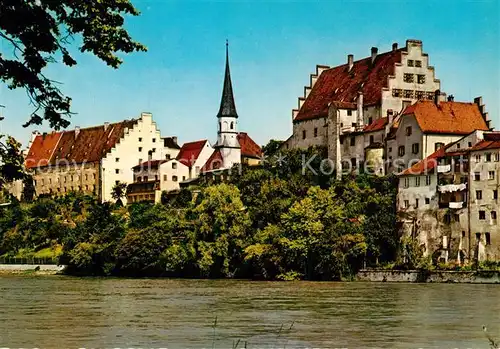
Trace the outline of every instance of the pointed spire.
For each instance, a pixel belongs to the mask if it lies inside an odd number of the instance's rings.
[[[228,46],[228,42],[226,39],[226,62],[224,82],[221,100],[220,107],[217,117],[238,117],[234,100],[232,85],[230,74],[229,61]]]

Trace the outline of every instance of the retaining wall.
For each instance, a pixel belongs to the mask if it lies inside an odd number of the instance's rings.
[[[359,281],[384,282],[419,282],[452,283],[500,283],[500,271],[487,271],[483,270],[479,271],[430,271],[408,270],[410,271],[392,270],[367,269],[359,271],[355,278]]]

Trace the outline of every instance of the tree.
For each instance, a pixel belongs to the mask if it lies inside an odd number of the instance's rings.
[[[56,82],[44,75],[44,70],[49,64],[60,61],[67,66],[74,66],[77,62],[70,51],[72,44],[77,40],[80,52],[90,52],[113,68],[118,68],[123,61],[116,55],[120,52],[128,53],[136,51],[146,51],[145,46],[132,40],[128,33],[124,28],[124,15],[136,16],[140,14],[128,0],[64,0],[56,1],[34,0],[1,0],[0,5],[0,43],[5,47],[12,46],[12,53],[8,55],[0,54],[0,80],[8,84],[9,89],[22,88],[26,90],[34,109],[29,120],[23,125],[41,124],[43,120],[49,121],[51,128],[58,129],[69,125],[71,98],[64,95],[58,88]]]
[[[8,136],[5,142],[3,140],[4,136],[0,134],[0,159],[2,160],[0,166],[0,184],[2,187],[5,183],[9,183],[15,180],[22,180],[28,178],[23,168],[24,159],[21,153],[21,144],[12,137]]]
[[[267,156],[271,156],[276,154],[284,142],[283,141],[271,139],[267,144],[262,147],[262,152]]]
[[[113,186],[111,195],[118,205],[122,206],[123,204],[121,199],[126,196],[127,186],[127,184],[122,182],[118,182]]]

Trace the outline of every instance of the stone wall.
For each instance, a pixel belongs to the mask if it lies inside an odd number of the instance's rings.
[[[393,270],[386,270],[368,269],[359,271],[356,277],[356,281],[385,282],[416,282],[439,283],[482,283],[495,284],[500,283],[500,271],[472,271],[468,272],[462,271],[425,271],[411,270],[407,271]]]

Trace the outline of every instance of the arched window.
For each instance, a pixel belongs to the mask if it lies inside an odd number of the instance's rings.
[[[234,126],[234,122],[231,122],[230,127],[231,130],[233,130]]]

